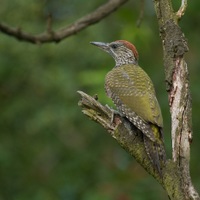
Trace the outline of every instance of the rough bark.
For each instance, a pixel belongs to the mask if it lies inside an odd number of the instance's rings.
[[[110,125],[112,117],[112,112],[108,108],[101,105],[101,104],[91,97],[82,92],[80,92],[82,99],[79,104],[82,108],[84,113],[93,120],[103,125],[106,130],[111,133],[111,136],[117,140],[119,144],[139,162],[141,166],[155,178],[162,186],[166,191],[171,200],[185,200],[190,199],[195,200],[200,199],[198,194],[193,185],[191,180],[189,167],[190,155],[190,144],[192,140],[191,104],[191,99],[189,87],[189,75],[187,65],[183,55],[188,51],[187,41],[181,29],[178,25],[178,21],[184,14],[186,8],[186,4],[184,0],[182,1],[182,5],[177,13],[174,12],[170,0],[154,0],[154,3],[158,21],[161,39],[162,39],[164,62],[165,71],[166,89],[168,93],[172,125],[171,131],[172,137],[172,159],[168,159],[165,167],[163,171],[163,179],[161,180],[154,170],[146,155],[142,138],[142,133],[135,127],[119,116],[114,116],[114,123]],[[109,113],[110,114],[105,114],[105,107]],[[106,121],[107,126],[103,123],[101,123]]]
[[[142,136],[143,134],[127,120],[117,115],[114,115],[114,121],[113,118],[113,111],[106,106],[104,106],[94,98],[88,95],[80,91],[78,92],[82,97],[78,105],[82,107],[82,112],[91,119],[96,122],[103,126],[111,135],[121,146],[123,148],[131,155],[135,158],[138,163],[150,174],[157,180],[166,191],[171,200],[172,199],[177,200],[184,199],[184,194],[181,187],[181,178],[179,169],[177,165],[172,160],[168,160],[163,170],[163,179],[161,179],[158,173],[154,169],[150,160],[146,152]]]
[[[185,200],[187,199],[196,200],[200,198],[191,181],[189,164],[190,158],[190,146],[192,139],[192,126],[191,117],[192,113],[191,102],[191,97],[189,87],[189,75],[186,60],[185,62],[184,56],[188,49],[186,38],[178,24],[178,22],[185,13],[187,5],[187,0],[183,0],[179,10],[175,13],[170,0],[153,0],[158,21],[160,34],[162,42],[165,72],[166,88],[168,93],[171,116],[172,128],[171,126],[172,144],[172,159],[168,159],[165,167],[163,171],[163,179],[157,174],[148,158],[145,149],[142,136],[143,134],[127,120],[117,115],[114,116],[113,124],[110,124],[113,118],[112,111],[107,107],[100,104],[97,100],[82,92],[78,92],[82,97],[79,104],[82,108],[83,113],[93,120],[102,125],[121,146],[136,159],[141,166],[159,182],[166,191],[170,199],[177,200]],[[14,28],[4,24],[0,23],[0,30],[1,32],[23,41],[34,43],[58,42],[70,36],[99,21],[117,9],[128,0],[109,0],[108,2],[98,8],[93,12],[79,19],[72,24],[56,31],[51,30],[52,19],[50,17],[48,21],[47,30],[43,33],[37,35],[33,35],[25,32],[18,28]],[[143,15],[142,10],[139,22],[141,21]]]
[[[164,62],[166,82],[166,86],[168,94],[172,125],[171,129],[172,141],[172,160],[176,165],[180,172],[181,185],[184,195],[184,199],[199,199],[199,196],[191,182],[189,163],[190,159],[190,144],[192,140],[192,122],[191,120],[192,116],[191,97],[189,87],[189,75],[186,60],[185,62],[184,56],[188,49],[187,42],[185,37],[181,29],[178,25],[178,21],[184,14],[187,5],[186,1],[183,0],[180,8],[178,12],[173,11],[172,5],[170,0],[154,0],[154,3],[158,21],[163,48]]]

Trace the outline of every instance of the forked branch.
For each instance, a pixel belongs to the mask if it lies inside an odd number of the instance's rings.
[[[178,25],[177,14],[179,20],[182,17],[186,9],[187,4],[187,0],[182,0],[182,5],[178,12],[179,13],[174,13],[172,6],[171,1],[167,0],[154,0],[154,3],[158,21],[163,47],[164,60],[166,83],[169,99],[169,103],[171,115],[172,127],[171,131],[172,139],[172,155],[173,161],[179,169],[181,176],[181,189],[183,187],[184,199],[200,199],[198,194],[193,185],[191,180],[190,173],[189,163],[190,159],[190,146],[192,139],[191,106],[191,99],[189,87],[189,75],[188,71],[187,64],[184,58],[185,53],[188,51],[187,41],[181,29]]]
[[[154,168],[146,152],[143,140],[143,134],[134,126],[130,122],[124,118],[115,114],[113,122],[111,125],[111,120],[113,115],[113,111],[106,106],[104,106],[94,98],[80,91],[78,92],[81,96],[81,100],[79,102],[79,106],[81,106],[83,113],[91,119],[96,122],[103,126],[111,135],[121,146],[123,148],[131,155],[135,158],[138,163],[150,174],[157,180],[166,191],[171,200],[177,200],[184,199],[184,195],[182,191],[181,184],[181,176],[176,164],[170,160],[167,160],[166,164],[163,170],[163,179],[161,179],[158,173]]]
[[[65,27],[63,27],[55,31],[51,29],[51,25],[52,21],[51,17],[48,18],[47,27],[47,31],[44,32],[40,34],[36,35],[31,34],[24,31],[23,32],[21,28],[15,28],[5,24],[1,23],[0,24],[0,30],[1,32],[16,38],[16,39],[32,43],[37,44],[52,42],[59,42],[67,37],[68,37],[75,34],[91,25],[96,23],[106,17],[113,12],[122,5],[128,1],[129,0],[109,0],[108,2],[102,5],[94,11],[79,19],[70,25]]]

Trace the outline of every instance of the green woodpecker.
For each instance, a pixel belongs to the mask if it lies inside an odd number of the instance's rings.
[[[95,45],[101,49],[108,53],[114,58],[115,62],[115,66],[106,76],[105,83],[105,87],[107,95],[112,99],[118,110],[121,115],[126,118],[143,133],[144,143],[147,155],[148,155],[151,162],[160,175],[162,176],[162,166],[165,162],[166,158],[164,146],[163,141],[163,135],[162,131],[163,125],[163,121],[161,111],[156,97],[154,88],[151,80],[144,70],[138,65],[138,53],[134,45],[124,40],[119,40],[109,43],[95,42],[91,42],[91,44]]]

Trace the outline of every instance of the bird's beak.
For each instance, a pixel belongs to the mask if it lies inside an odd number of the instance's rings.
[[[109,43],[97,42],[90,42],[90,44],[92,44],[107,52],[109,52]]]

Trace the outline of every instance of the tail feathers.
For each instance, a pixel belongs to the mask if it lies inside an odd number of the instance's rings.
[[[162,139],[158,144],[158,142],[154,142],[149,139],[149,138],[144,135],[143,135],[146,152],[150,160],[153,165],[155,170],[159,173],[160,177],[162,177],[163,176],[162,169],[166,161],[166,154],[163,142],[162,143]]]

